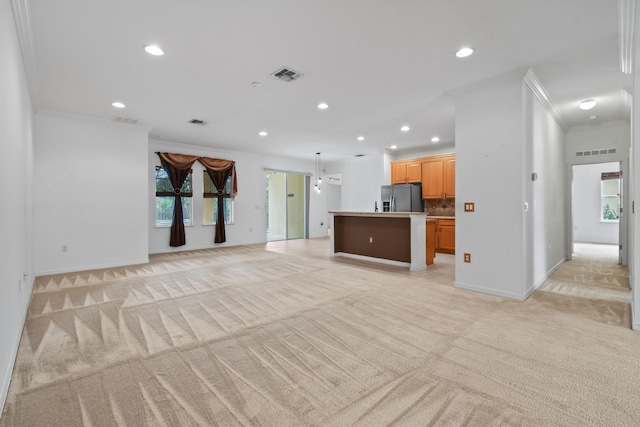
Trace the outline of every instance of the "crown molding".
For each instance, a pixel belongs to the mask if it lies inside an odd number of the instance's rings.
[[[531,67],[529,69],[523,79],[548,112],[552,115],[558,124],[565,132],[568,130],[568,126],[561,112],[544,87]]]
[[[39,83],[35,50],[35,44],[33,36],[28,0],[11,0],[11,4],[16,28],[24,65],[33,110],[38,111],[40,107],[40,100]]]
[[[619,44],[620,67],[622,72],[629,75],[633,72],[635,52],[635,30],[637,18],[637,5],[636,0],[618,0]]]

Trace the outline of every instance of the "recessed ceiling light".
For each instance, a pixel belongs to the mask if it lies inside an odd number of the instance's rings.
[[[156,45],[148,45],[144,47],[144,48],[146,52],[152,55],[159,56],[161,56],[165,54],[165,53],[161,48]]]
[[[255,81],[251,83],[252,86],[257,87],[261,87],[262,85],[262,83],[257,81]]]
[[[408,132],[410,129],[410,127],[406,125],[405,125],[401,127],[401,131],[406,132]]]
[[[113,107],[120,108],[125,108],[125,104],[124,104],[120,102],[114,102],[111,104]]]
[[[358,136],[357,139],[359,141],[364,141],[365,138],[362,136]]]
[[[322,109],[327,109],[329,107],[327,103],[321,102],[323,103],[318,104],[317,108]]]
[[[474,51],[473,49],[468,47],[463,47],[465,48],[462,48],[456,52],[456,56],[459,58],[462,58],[470,56]]]
[[[440,140],[440,138],[436,136],[435,136],[430,140],[435,143],[435,142],[439,142]]]
[[[397,145],[392,145],[391,144],[390,149],[394,150],[398,148]]]
[[[579,108],[585,110],[589,110],[596,106],[596,101],[592,99],[582,101],[579,105]]]
[[[265,131],[260,131],[259,134],[261,136],[266,136],[269,134]]]

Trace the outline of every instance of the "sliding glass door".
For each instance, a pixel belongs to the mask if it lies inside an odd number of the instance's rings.
[[[309,179],[307,175],[288,172],[266,171],[266,180],[267,232],[267,241],[306,238],[308,229],[308,197]]]

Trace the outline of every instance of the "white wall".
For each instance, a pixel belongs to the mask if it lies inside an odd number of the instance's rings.
[[[148,185],[147,172],[148,140],[146,128],[86,117],[42,111],[35,116],[35,169],[34,173],[35,215],[35,261],[38,275],[135,264],[148,262],[148,236],[147,215]],[[61,249],[66,245],[67,251]]]
[[[331,163],[324,166],[325,174],[331,174],[340,173],[342,177],[341,200],[342,211],[363,212],[373,212],[376,200],[381,211],[381,186],[390,184],[384,181],[385,173],[385,163],[386,155],[379,154],[345,160]]]
[[[620,171],[620,164],[615,162],[581,165],[573,165],[572,202],[573,228],[573,241],[578,242],[583,242],[609,244],[618,244],[619,226],[618,222],[601,222],[601,173]]]
[[[529,168],[525,177],[525,199],[529,206],[529,210],[525,215],[528,252],[525,256],[526,272],[524,293],[528,294],[540,286],[565,259],[566,247],[566,214],[565,169],[565,133],[535,95],[529,86],[525,85],[525,99],[528,106],[526,110],[528,126],[527,138],[531,145],[527,148],[530,158],[525,162]],[[536,181],[532,177],[532,173],[536,173]]]
[[[521,80],[515,80],[488,87],[483,87],[457,95],[455,132],[456,138],[456,259],[455,286],[467,289],[518,299],[524,298],[523,275],[523,206],[524,142],[523,84]],[[475,202],[475,212],[466,214],[463,210],[464,202]],[[463,253],[471,253],[471,263],[464,263]]]
[[[149,230],[149,253],[161,253],[266,242],[266,207],[265,203],[266,191],[265,169],[294,172],[313,175],[315,167],[315,157],[307,161],[230,151],[154,139],[149,141],[146,182],[148,194],[146,218]],[[202,211],[201,198],[193,197],[193,225],[185,227],[186,245],[174,248],[169,246],[169,227],[155,227],[155,167],[160,165],[159,158],[155,153],[159,151],[194,155],[231,160],[235,161],[238,184],[238,192],[234,202],[234,223],[226,226],[226,243],[214,244],[214,226],[202,224]],[[312,189],[316,177],[312,177],[310,192],[309,223],[309,238],[327,236],[326,212],[324,192],[317,193]],[[193,194],[202,194],[202,179],[193,179]],[[193,177],[202,177],[203,166],[197,161],[193,166]]]
[[[425,147],[408,150],[396,153],[393,160],[403,160],[416,158],[449,154],[455,153],[455,146],[452,144],[445,144],[439,145],[439,143],[430,143],[425,144]]]
[[[629,191],[627,199],[640,202],[640,108],[636,108],[640,105],[640,39],[640,32],[637,27],[640,20],[640,8],[635,7],[636,15],[634,21],[636,28],[634,34],[634,50],[632,104],[631,131],[629,177],[628,183]],[[634,330],[640,330],[640,286],[638,282],[638,275],[640,271],[640,237],[640,223],[639,214],[627,209],[629,242],[628,243],[628,262],[630,278],[630,284],[633,292],[632,309],[632,326]]]
[[[33,252],[33,161],[32,106],[10,2],[3,0],[0,4],[0,75],[0,142],[2,150],[2,167],[0,167],[0,182],[4,182],[3,191],[3,201],[0,205],[0,409],[4,404],[34,281]]]

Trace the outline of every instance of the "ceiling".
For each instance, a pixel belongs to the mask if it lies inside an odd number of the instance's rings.
[[[430,140],[437,135],[441,144],[453,145],[455,108],[451,93],[464,86],[530,66],[558,108],[565,128],[594,125],[613,120],[630,120],[626,93],[632,78],[620,71],[618,1],[614,0],[185,0],[23,0],[29,8],[34,68],[30,84],[36,81],[36,107],[109,119],[120,116],[151,127],[150,137],[211,147],[309,159],[321,151],[324,162],[380,152],[395,144],[402,151],[438,146]],[[269,75],[284,66],[304,74],[298,81],[284,82]],[[577,108],[579,101],[593,97],[599,104],[588,113]],[[150,56],[142,47],[155,43],[165,51],[165,56]],[[473,56],[457,59],[454,53],[464,45],[475,49]],[[127,108],[117,110],[110,103],[121,100]],[[205,126],[189,124],[191,118],[207,121]],[[327,102],[329,109],[318,110],[319,102]],[[410,125],[409,132],[400,132],[401,125]]]

